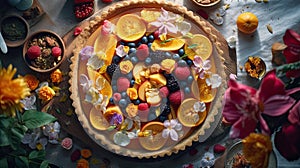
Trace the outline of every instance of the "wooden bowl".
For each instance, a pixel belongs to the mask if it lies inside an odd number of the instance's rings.
[[[27,22],[24,18],[19,15],[15,14],[11,14],[4,16],[1,20],[1,25],[0,29],[7,46],[10,47],[17,47],[22,45],[28,37],[29,33],[29,26]]]
[[[213,2],[205,4],[206,3],[201,3],[200,0],[191,0],[194,4],[200,7],[211,7],[216,5],[222,1],[220,0],[216,0]]]
[[[65,57],[65,45],[62,39],[59,35],[52,31],[48,30],[41,30],[32,34],[26,41],[23,48],[23,58],[25,62],[29,67],[31,69],[37,72],[45,73],[50,72],[54,70],[60,66],[63,61]],[[32,55],[34,54],[28,52],[28,49],[32,46],[39,46],[42,53],[37,56],[37,54],[34,58]],[[55,47],[59,47],[61,51],[61,54],[57,55],[58,54],[54,54],[53,49]]]

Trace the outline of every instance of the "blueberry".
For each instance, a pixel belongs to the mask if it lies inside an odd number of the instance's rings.
[[[184,89],[184,93],[187,94],[189,94],[191,91],[189,87],[185,87]]]
[[[187,59],[186,62],[190,67],[193,63],[193,61],[189,59]]]
[[[124,58],[125,62],[127,60],[130,60],[131,59],[129,55],[126,55]]]
[[[180,84],[181,87],[186,87],[187,86],[187,82],[185,81],[181,81]]]
[[[130,48],[128,54],[135,53],[136,52],[136,48]]]
[[[174,54],[173,57],[174,60],[179,60],[180,58],[179,54]]]
[[[152,43],[154,40],[154,36],[153,35],[149,35],[148,37],[148,41]]]
[[[179,56],[183,56],[185,54],[184,49],[179,49],[178,52]]]
[[[133,78],[130,82],[130,84],[132,87],[135,83],[135,80]]]
[[[166,58],[171,58],[171,56],[172,56],[170,52],[166,52],[165,54]]]
[[[121,93],[122,98],[126,98],[127,97],[127,93],[125,91]]]
[[[145,64],[148,65],[150,65],[152,60],[150,59],[152,58],[148,57],[145,59]]]
[[[130,42],[126,44],[129,46],[127,47],[134,48],[136,47],[136,44],[132,42]]]
[[[148,40],[146,36],[143,36],[141,40],[142,45],[143,44],[147,44],[148,42]]]
[[[118,56],[114,56],[112,62],[116,64],[120,64],[119,63],[121,60],[122,59]]]
[[[140,99],[135,99],[137,100],[133,100],[133,102],[135,105],[139,105],[141,103]]]
[[[186,61],[184,60],[179,60],[178,62],[178,66],[183,67],[187,65]]]
[[[187,81],[188,83],[192,83],[194,80],[193,76],[189,75],[191,76],[188,76]]]
[[[147,45],[150,49],[152,45],[152,43],[149,43]]]
[[[126,46],[125,45],[125,44],[122,40],[120,43],[120,45]]]
[[[138,62],[138,58],[134,56],[135,57],[131,57],[131,60],[133,64],[139,63]]]
[[[114,85],[113,84],[112,89],[114,92],[117,91],[117,87],[118,86]]]
[[[122,98],[121,100],[120,98],[119,105],[120,107],[125,108],[127,104],[127,103],[126,99]]]
[[[114,100],[112,96],[109,100],[110,103],[113,104],[114,104]]]

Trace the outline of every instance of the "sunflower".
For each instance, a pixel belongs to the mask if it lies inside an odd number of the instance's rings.
[[[15,67],[14,69],[12,65],[9,65],[7,69],[3,68],[0,68],[0,114],[6,114],[6,115],[14,117],[16,113],[17,110],[22,111],[22,103],[19,101],[30,95],[30,90],[28,86],[23,77],[19,76],[17,78],[13,79],[14,76],[17,70]]]

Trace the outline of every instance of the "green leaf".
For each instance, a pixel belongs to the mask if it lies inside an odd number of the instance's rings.
[[[46,153],[45,150],[37,151],[38,150],[33,150],[29,155],[29,159],[39,159],[44,160],[45,158]]]
[[[2,158],[1,160],[0,158],[0,163],[1,167],[6,168],[8,168],[7,158]]]
[[[41,163],[40,168],[48,168],[49,164],[50,163],[46,160],[45,160]]]
[[[7,133],[5,133],[7,132],[1,129],[0,130],[0,136],[1,134],[0,142],[0,146],[7,146],[11,144]]]
[[[29,168],[29,159],[28,161],[27,157],[23,156],[20,156],[15,158],[16,167],[20,167],[25,168],[23,167]]]
[[[32,129],[37,128],[50,123],[56,120],[57,119],[53,116],[47,113],[43,112],[41,112],[33,110],[28,110],[30,111],[26,111],[23,115],[23,122],[24,122],[26,127],[30,129]]]

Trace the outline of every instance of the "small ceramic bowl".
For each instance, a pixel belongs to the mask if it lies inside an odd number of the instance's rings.
[[[265,75],[266,71],[266,65],[265,63],[260,57],[256,56],[249,56],[247,60],[244,65],[245,70],[248,75],[253,78],[260,79]]]
[[[191,0],[194,4],[200,7],[211,7],[216,5],[220,2],[222,1],[220,0],[210,0],[210,2],[208,3],[201,2],[204,0]]]
[[[1,28],[1,34],[2,34],[7,46],[10,47],[17,47],[22,45],[28,37],[29,33],[29,26],[27,22],[24,18],[19,15],[15,14],[11,14],[4,16],[1,20],[1,24],[0,30]]]
[[[52,71],[59,67],[63,61],[65,57],[65,45],[62,39],[59,35],[52,31],[48,30],[40,30],[40,31],[33,33],[26,41],[23,48],[23,58],[26,64],[34,71],[43,73]]]

